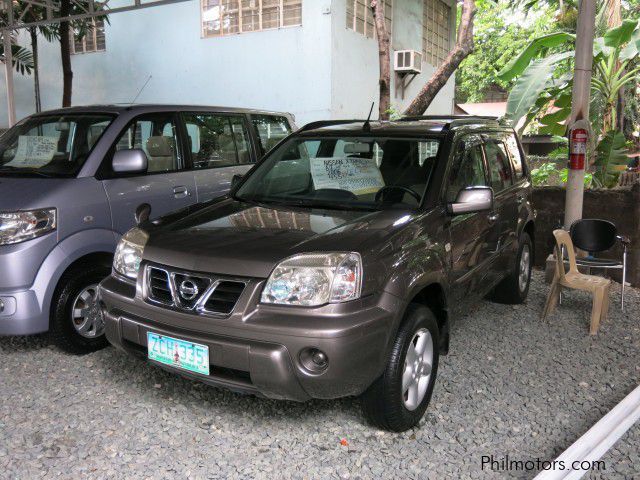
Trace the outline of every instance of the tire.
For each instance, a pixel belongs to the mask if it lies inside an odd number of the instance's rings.
[[[523,232],[520,238],[518,251],[515,264],[512,272],[503,280],[497,285],[489,296],[489,299],[496,302],[506,304],[520,304],[525,302],[529,290],[534,251],[532,242],[528,233]],[[524,268],[523,263],[524,254],[528,256],[526,262],[528,267],[526,271],[520,270]]]
[[[439,331],[436,319],[430,309],[424,306],[416,304],[410,304],[406,313],[388,357],[384,372],[368,389],[362,396],[361,401],[364,415],[370,423],[382,429],[398,432],[405,431],[417,425],[423,416],[430,401],[437,374],[439,355]],[[409,406],[408,394],[412,387],[403,393],[403,376],[412,371],[417,371],[404,364],[411,346],[412,348],[420,331],[428,345],[427,332],[430,337],[431,343],[431,367],[430,374],[426,379],[423,375],[420,381],[415,383],[417,390],[424,389],[421,400],[415,401]]]
[[[91,289],[110,274],[110,266],[99,264],[89,265],[85,264],[73,268],[64,273],[59,282],[53,297],[52,304],[50,330],[54,343],[64,351],[74,354],[84,354],[96,351],[108,345],[104,332],[104,325],[98,316],[99,306],[93,303],[93,298],[86,297],[85,292],[91,296]],[[82,311],[85,317],[74,318],[74,305],[77,311]],[[95,326],[88,329],[83,333],[79,331],[88,327],[90,322]],[[82,322],[82,318],[86,318],[87,322]]]

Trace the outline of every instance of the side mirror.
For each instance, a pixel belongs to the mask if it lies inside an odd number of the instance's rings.
[[[119,150],[114,153],[112,164],[113,171],[117,173],[146,173],[148,166],[148,160],[145,152],[141,149],[126,149],[124,150]]]
[[[151,211],[151,206],[147,203],[143,203],[137,207],[135,214],[135,219],[137,226],[145,222],[149,219]]]
[[[240,182],[243,177],[243,176],[239,174],[234,174],[231,180],[231,188],[233,188]]]
[[[447,209],[450,214],[455,215],[480,212],[490,210],[493,208],[493,191],[490,187],[480,186],[478,187],[468,187],[459,191],[455,202],[448,204]]]

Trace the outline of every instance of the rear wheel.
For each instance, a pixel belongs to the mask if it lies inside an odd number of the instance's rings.
[[[69,353],[80,354],[92,352],[105,347],[107,343],[104,333],[104,323],[97,299],[98,283],[110,274],[110,266],[97,264],[92,266],[84,265],[73,268],[65,273],[60,280],[54,296],[51,320],[51,332],[55,343],[61,348]]]
[[[393,431],[405,431],[417,425],[423,416],[430,401],[436,379],[439,356],[439,332],[435,316],[427,307],[412,303],[408,309],[388,358],[384,373],[369,388],[362,396],[362,404],[365,417],[373,424],[380,428]]]
[[[533,262],[533,246],[528,233],[523,232],[520,239],[518,252],[514,268],[508,277],[495,287],[489,298],[494,301],[506,304],[521,304],[526,300],[528,293]]]

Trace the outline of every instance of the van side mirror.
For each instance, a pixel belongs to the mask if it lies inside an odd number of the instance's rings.
[[[231,180],[231,188],[234,188],[240,182],[243,177],[243,176],[239,174],[234,174]]]
[[[115,173],[146,173],[148,166],[148,159],[145,152],[141,149],[126,149],[122,150],[119,150],[114,153],[112,161],[112,168]]]
[[[149,219],[151,212],[151,206],[147,203],[143,203],[137,207],[135,214],[135,219],[137,226],[145,222]]]
[[[475,186],[473,187],[468,187],[460,190],[455,201],[447,205],[448,214],[455,215],[473,213],[490,210],[493,208],[493,192],[492,188],[484,186]]]

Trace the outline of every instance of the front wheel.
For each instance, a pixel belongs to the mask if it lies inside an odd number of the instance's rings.
[[[377,379],[362,396],[363,413],[370,422],[380,428],[398,432],[405,431],[417,425],[423,416],[430,401],[437,374],[439,355],[439,329],[434,315],[427,307],[416,304],[410,304],[393,346],[387,360],[386,366],[382,376]]]
[[[109,275],[111,269],[105,265],[84,265],[67,271],[61,278],[55,293],[51,319],[51,332],[55,343],[61,348],[69,353],[78,354],[89,353],[105,347],[107,342],[104,332],[104,323],[97,299],[98,285],[100,281]]]

